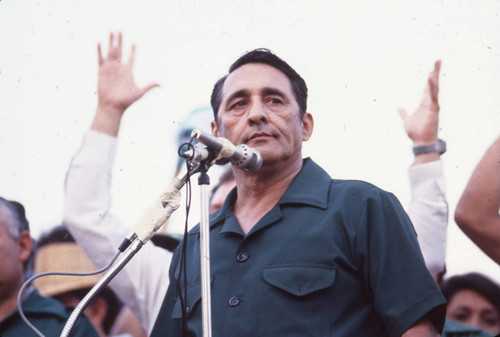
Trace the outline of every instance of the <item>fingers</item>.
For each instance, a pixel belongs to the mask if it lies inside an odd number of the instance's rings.
[[[97,46],[98,58],[98,63],[100,67],[104,62],[104,58],[102,56],[102,52],[101,45],[99,42]]]
[[[159,87],[159,84],[157,83],[153,83],[151,84],[150,84],[146,86],[141,88],[140,91],[140,95],[141,97],[146,93],[153,88],[158,87]]]
[[[441,60],[436,60],[435,63],[434,67],[434,71],[437,75],[438,78],[439,76],[441,65]]]
[[[403,121],[405,121],[407,119],[408,115],[407,111],[405,109],[401,108],[400,109],[399,107],[398,112]]]
[[[441,60],[437,60],[435,63],[434,68],[429,77],[429,82],[428,80],[430,92],[432,102],[437,104],[438,103],[439,83],[439,77],[441,65]]]
[[[135,57],[135,55],[136,47],[134,43],[131,48],[131,51],[130,56],[128,62],[129,65],[132,66],[134,65]]]
[[[122,54],[122,34],[120,31],[118,34],[118,44],[116,48],[117,48],[117,59],[120,60],[121,60]]]
[[[107,59],[110,61],[115,61],[120,62],[122,55],[122,35],[120,31],[115,39],[114,33],[111,32],[109,36],[108,55]]]
[[[113,32],[110,32],[109,35],[109,42],[108,40],[109,44],[109,47],[110,49],[113,44],[114,36],[113,37]]]

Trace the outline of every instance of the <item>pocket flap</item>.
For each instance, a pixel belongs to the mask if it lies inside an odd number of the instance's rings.
[[[202,295],[201,296],[202,288],[201,283],[195,283],[197,284],[188,285],[187,294],[187,299],[185,305],[187,306],[186,311],[187,309],[187,318],[192,313],[195,307],[200,300]],[[182,318],[181,303],[179,297],[177,297],[173,310],[172,315],[173,318]],[[210,284],[212,284],[215,278],[213,275],[210,280]]]
[[[264,268],[263,273],[264,280],[271,285],[281,289],[296,296],[303,296],[331,286],[334,284],[336,272],[334,267],[323,265],[277,265]]]

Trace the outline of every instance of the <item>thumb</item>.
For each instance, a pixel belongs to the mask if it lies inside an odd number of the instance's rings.
[[[400,116],[403,121],[403,122],[407,119],[408,115],[407,111],[405,109],[401,108],[400,109],[399,107],[398,112]]]
[[[153,88],[161,86],[157,83],[153,83],[143,87],[139,90],[141,98],[144,94],[145,94],[150,90]]]

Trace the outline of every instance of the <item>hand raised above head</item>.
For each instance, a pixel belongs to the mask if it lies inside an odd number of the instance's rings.
[[[142,87],[138,87],[135,82],[133,76],[133,69],[135,54],[135,45],[132,45],[131,52],[128,62],[123,62],[122,57],[122,34],[118,32],[116,42],[113,33],[110,33],[109,40],[108,53],[107,58],[103,58],[102,53],[101,45],[98,43],[98,59],[99,63],[98,86],[99,102],[110,105],[116,108],[120,108],[124,110],[133,103],[144,95],[148,90],[159,85],[155,82]]]
[[[399,113],[403,121],[405,129],[409,138],[413,141],[414,145],[418,145],[434,143],[438,141],[439,113],[439,109],[440,109],[438,100],[439,86],[439,76],[441,64],[440,60],[435,61],[434,69],[429,75],[422,99],[417,109],[410,115],[409,115],[405,109],[399,109]]]
[[[152,88],[159,86],[157,83],[151,83],[142,87],[138,87],[135,82],[133,75],[133,68],[135,56],[135,45],[132,45],[130,56],[127,62],[123,62],[122,57],[122,33],[115,34],[110,33],[107,57],[103,57],[102,49],[100,44],[98,44],[98,62],[99,66],[98,77],[98,107],[91,129],[116,136],[118,132],[121,119],[126,109]]]

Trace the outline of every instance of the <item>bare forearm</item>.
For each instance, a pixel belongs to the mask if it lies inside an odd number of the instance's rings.
[[[96,131],[107,134],[114,137],[118,135],[122,117],[124,113],[124,110],[120,108],[116,108],[111,106],[102,104],[98,104],[97,110],[91,125],[91,130]]]
[[[500,218],[499,214],[500,204],[500,136],[488,149],[473,172],[456,208],[455,215],[455,220],[462,230],[482,249],[496,261],[500,263],[500,225]]]

